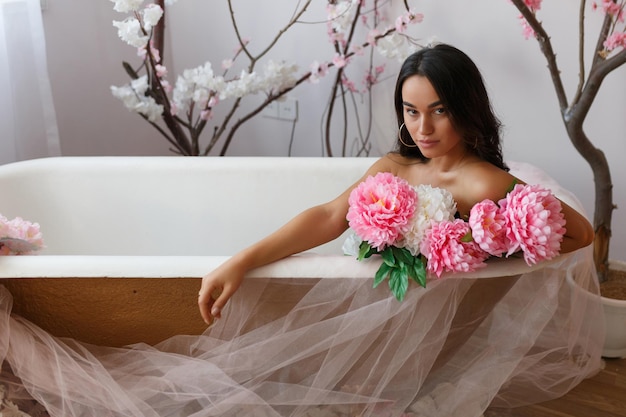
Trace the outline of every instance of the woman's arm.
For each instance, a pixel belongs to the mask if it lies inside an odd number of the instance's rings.
[[[265,238],[231,257],[224,263],[203,278],[198,300],[201,315],[206,323],[211,324],[214,318],[219,318],[222,310],[226,303],[239,287],[246,273],[253,269],[318,246],[339,237],[348,227],[346,217],[349,205],[348,200],[351,190],[368,176],[386,168],[389,160],[384,156],[368,170],[363,177],[335,199],[327,203],[313,207],[302,212],[276,231]]]
[[[566,222],[565,226],[566,230],[561,246],[561,253],[568,253],[587,246],[593,242],[594,238],[594,231],[590,222],[582,215],[577,211],[565,203],[561,201],[562,209]]]

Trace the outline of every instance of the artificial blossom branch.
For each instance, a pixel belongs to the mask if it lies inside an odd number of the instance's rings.
[[[341,85],[347,82],[345,70],[352,57],[365,48],[375,48],[385,56],[405,49],[407,54],[412,52],[414,41],[404,33],[405,24],[421,22],[421,16],[409,10],[408,1],[404,0],[405,14],[396,18],[396,23],[380,30],[378,18],[392,3],[374,1],[374,5],[367,13],[374,15],[376,24],[369,28],[368,40],[354,47],[357,26],[368,21],[363,10],[365,2],[349,0],[328,0],[328,24],[332,26],[331,39],[335,52],[333,59],[328,59],[297,76],[298,69],[296,65],[285,62],[264,61],[263,59],[289,31],[295,24],[299,23],[312,2],[308,0],[295,9],[292,16],[267,45],[256,55],[252,52],[250,41],[243,38],[237,21],[232,0],[228,0],[229,13],[239,47],[233,58],[225,62],[223,75],[216,75],[210,62],[179,75],[173,88],[167,80],[167,72],[163,64],[164,10],[173,0],[160,0],[141,9],[141,2],[127,0],[113,0],[115,10],[132,14],[122,22],[114,21],[120,38],[140,50],[143,59],[139,69],[133,70],[129,64],[123,63],[132,81],[123,87],[111,87],[113,94],[122,100],[128,109],[138,113],[160,132],[173,147],[172,152],[182,155],[209,155],[223,139],[220,155],[225,155],[238,129],[273,102],[280,99],[305,81],[314,82],[326,75],[331,68],[336,68],[338,73],[331,90],[329,102],[345,97],[346,91]],[[213,119],[217,105],[222,108],[229,105],[222,119],[215,122],[207,146],[200,145],[203,130]],[[236,59],[247,59],[246,69],[237,76],[226,78]],[[243,101],[255,103],[249,96],[265,95],[265,99],[244,114],[241,114]],[[381,41],[396,37],[392,47],[380,46]],[[263,61],[265,65],[262,74],[256,68]],[[328,126],[333,116],[332,112],[326,112]],[[349,123],[344,111],[341,121]],[[327,149],[328,156],[332,155],[329,142]],[[345,150],[346,134],[343,139]],[[404,46],[396,40],[400,38]]]

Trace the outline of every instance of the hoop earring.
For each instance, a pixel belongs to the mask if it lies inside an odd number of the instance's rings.
[[[398,131],[398,138],[401,143],[405,146],[409,148],[417,147],[417,145],[416,144],[410,145],[407,144],[403,141],[401,133],[403,127],[405,127],[405,125],[403,122]]]

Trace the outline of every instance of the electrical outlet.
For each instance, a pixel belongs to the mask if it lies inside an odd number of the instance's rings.
[[[292,121],[296,121],[298,116],[298,103],[296,99],[288,98],[282,101],[278,101],[278,118],[284,120]]]
[[[278,118],[279,116],[278,109],[279,111],[278,103],[275,101],[271,101],[262,111],[262,115],[263,117],[272,118]]]

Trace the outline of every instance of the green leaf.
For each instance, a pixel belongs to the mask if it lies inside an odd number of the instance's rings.
[[[359,261],[369,257],[373,254],[377,253],[376,249],[371,247],[369,243],[365,241],[362,241],[359,247],[359,253],[357,259]]]
[[[123,61],[122,64],[124,69],[131,79],[135,80],[139,78],[139,76],[137,73],[128,62]]]
[[[411,274],[410,274],[414,280],[416,282],[423,287],[426,287],[426,268],[422,258],[418,257],[414,265],[413,266],[413,270]]]
[[[385,280],[389,274],[393,267],[390,266],[383,262],[377,271],[374,278],[374,283],[373,287],[376,288],[381,282]]]
[[[401,268],[394,268],[391,272],[389,280],[389,286],[392,292],[398,301],[402,301],[405,295],[408,288],[408,275],[406,269],[403,274]]]
[[[392,247],[387,247],[381,252],[380,253],[384,262],[385,263],[390,266],[394,266],[396,263],[396,261]]]
[[[471,229],[461,238],[461,242],[467,243],[472,242],[473,238],[472,234]]]
[[[514,178],[511,184],[506,191],[506,194],[510,193],[514,188],[517,183],[518,183],[516,178]]]
[[[405,248],[392,247],[392,250],[396,259],[408,265],[412,265],[413,264],[415,260],[414,259],[415,257],[411,254],[409,250]]]

